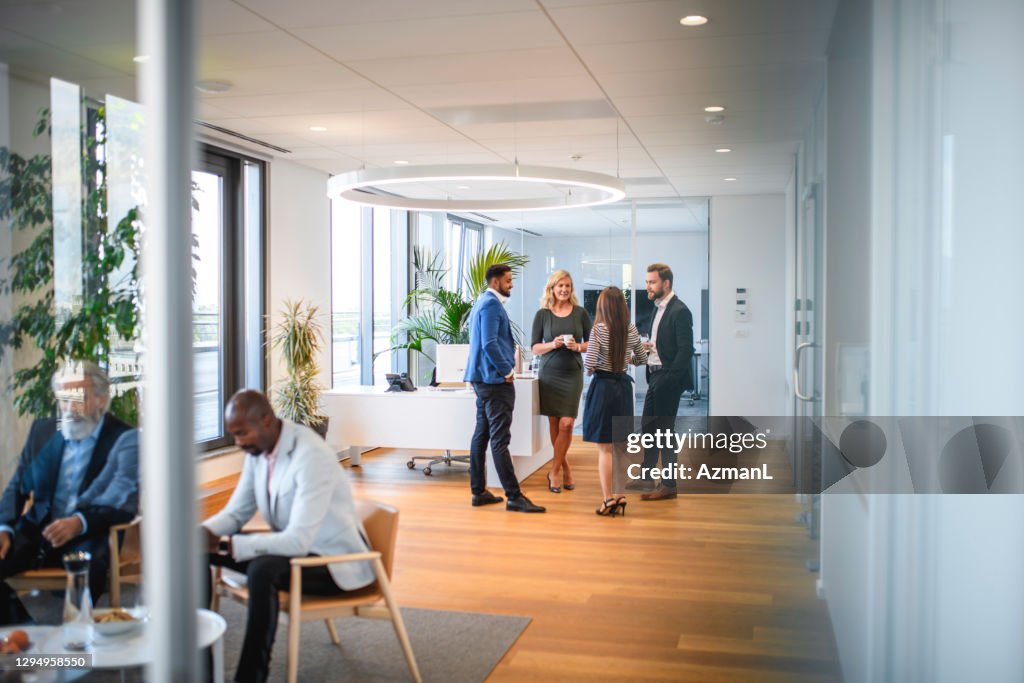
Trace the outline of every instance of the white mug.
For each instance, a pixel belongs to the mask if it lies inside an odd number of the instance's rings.
[[[562,335],[561,335],[563,343],[566,345],[575,341],[573,335],[569,334],[564,334]]]

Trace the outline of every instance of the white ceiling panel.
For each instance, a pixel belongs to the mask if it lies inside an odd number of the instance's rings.
[[[218,96],[205,99],[215,101],[218,107],[236,116],[243,116],[254,111],[266,116],[306,114],[323,114],[372,111],[406,107],[405,103],[399,98],[379,88],[351,88],[340,91],[318,90],[307,92],[291,93],[286,97],[274,94],[247,96]]]
[[[802,90],[763,90],[754,92],[745,91],[696,93],[691,95],[669,94],[639,97],[615,97],[615,103],[620,113],[625,117],[679,114],[706,114],[703,110],[705,106],[713,105],[726,106],[726,111],[722,114],[728,117],[738,112],[757,112],[782,109],[803,109],[802,105],[809,100],[809,93]]]
[[[231,0],[203,0],[197,4],[199,8],[198,27],[201,35],[216,35],[234,33],[249,33],[271,31],[279,27],[261,18],[256,14],[238,3]]]
[[[822,72],[820,64],[815,62],[749,65],[713,68],[690,64],[677,64],[665,69],[640,72],[601,74],[601,84],[611,97],[678,95],[696,94],[712,92],[795,90],[803,91],[821,83]]]
[[[92,61],[71,52],[20,34],[0,29],[0,60],[11,68],[14,72],[46,83],[51,76],[78,83],[87,80],[117,78],[121,78],[129,74]]]
[[[329,58],[297,39],[281,31],[220,35],[211,35],[201,38],[199,48],[199,62],[204,69],[218,70],[322,64],[328,62]]]
[[[218,98],[243,95],[276,95],[287,101],[292,93],[319,90],[365,89],[374,87],[370,82],[341,65],[334,62],[288,66],[272,66],[260,68],[228,69],[201,62],[198,67],[200,80],[215,80],[229,83],[233,87],[227,95],[200,95],[201,98],[208,97]]]
[[[785,33],[829,30],[837,2],[828,0],[774,0],[767,2],[744,0],[716,0],[702,11],[688,3],[684,5],[677,0],[660,0],[652,2],[595,4],[585,6],[557,8],[542,0],[543,4],[550,7],[550,14],[573,44],[578,45],[697,39],[765,33]],[[700,27],[683,27],[678,20],[683,16],[695,13],[709,16],[709,23]]]
[[[603,97],[603,93],[588,75],[566,77],[525,79],[421,85],[417,84],[394,86],[393,91],[420,107],[429,108],[446,106],[483,105],[529,102],[556,102],[593,99]]]
[[[136,28],[135,0],[77,0],[73,2],[50,3],[32,2],[0,7],[0,26],[64,49],[110,42],[122,43],[134,36]]]
[[[585,70],[569,48],[546,48],[542,49],[499,51],[459,55],[430,56],[415,58],[387,59],[349,62],[348,66],[382,86],[393,87],[406,85],[445,84],[491,80],[508,80],[585,75]]]
[[[294,34],[340,61],[354,61],[537,48],[564,47],[564,41],[542,12],[536,10],[527,12],[476,15],[433,19],[399,20],[378,23],[319,27],[293,30]]]
[[[481,14],[534,10],[537,6],[535,0],[432,0],[426,1],[394,0],[375,0],[371,2],[339,2],[335,0],[307,0],[302,2],[274,0],[238,0],[239,4],[243,5],[283,28],[315,27],[329,25],[356,24],[391,21],[397,18],[410,19],[424,19],[440,17],[458,17]]]
[[[135,63],[133,58],[138,54],[133,43],[112,41],[107,43],[92,45],[86,45],[73,48],[76,54],[86,58],[95,63],[104,65],[121,73],[131,75],[138,75],[139,65]]]
[[[196,115],[199,119],[212,122],[219,120],[238,118],[240,115],[230,110],[220,107],[218,103],[208,99],[199,99],[196,103]]]
[[[376,144],[368,145],[334,146],[334,148],[349,155],[359,157],[363,156],[393,160],[435,154],[451,155],[474,154],[491,151],[475,142],[461,137],[448,140],[442,143],[434,142],[417,142],[394,144]]]
[[[606,74],[639,72],[697,66],[708,68],[778,63],[809,62],[821,56],[829,34],[823,31],[811,33],[792,33],[731,36],[716,38],[577,46],[578,51],[599,78]]]
[[[721,132],[729,133],[750,130],[758,130],[791,131],[782,135],[799,135],[802,129],[802,120],[803,112],[798,108],[757,112],[744,112],[732,113],[726,112],[725,122],[717,125],[706,122],[704,114],[645,116],[625,117],[633,131],[644,141],[646,134],[676,131],[700,134],[704,133]]]
[[[513,138],[521,137],[525,140],[536,137],[546,138],[579,135],[614,135],[616,130],[616,119],[607,119],[582,119],[555,121],[531,121],[516,123],[479,124],[456,126],[460,131],[473,138]]]

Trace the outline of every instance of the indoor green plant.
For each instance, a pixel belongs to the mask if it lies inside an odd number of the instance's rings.
[[[518,276],[530,258],[512,251],[505,243],[498,243],[471,258],[459,290],[449,290],[444,286],[448,270],[441,255],[434,255],[428,250],[415,248],[413,254],[415,288],[407,296],[403,304],[411,309],[408,317],[398,322],[392,333],[392,349],[412,349],[435,362],[423,345],[427,342],[438,344],[469,344],[469,314],[476,299],[487,287],[486,270],[494,264],[507,264],[512,270],[513,277]],[[519,337],[519,331],[515,328],[514,333]]]
[[[136,207],[110,227],[107,213],[105,156],[97,152],[105,144],[104,108],[101,104],[96,113],[100,124],[86,131],[83,148],[83,177],[89,180],[82,217],[88,247],[83,254],[83,276],[88,289],[79,305],[68,314],[57,315],[54,304],[54,264],[51,157],[43,153],[27,159],[6,148],[0,148],[0,219],[10,219],[12,230],[37,232],[29,246],[10,257],[4,276],[0,278],[0,290],[21,298],[10,319],[0,321],[0,348],[18,349],[28,342],[41,351],[36,363],[13,371],[11,385],[18,414],[34,417],[52,416],[56,405],[49,381],[62,359],[89,359],[108,366],[112,349],[117,345],[132,345],[137,338],[139,321],[139,245],[141,228]],[[115,392],[110,411],[131,424],[138,423],[138,398],[136,389]],[[34,137],[50,133],[49,111],[43,108],[33,131]],[[112,278],[126,261],[133,266],[115,283]]]
[[[323,344],[322,324],[318,321],[319,308],[300,299],[296,301],[286,300],[279,314],[279,320],[271,335],[271,345],[280,351],[287,373],[285,378],[276,383],[272,391],[272,400],[279,416],[312,428],[324,437],[327,433],[328,417],[321,412],[321,396],[324,389],[317,379],[320,370],[317,359]]]

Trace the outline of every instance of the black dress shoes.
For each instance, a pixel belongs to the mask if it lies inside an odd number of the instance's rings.
[[[541,506],[536,505],[529,500],[526,496],[520,493],[518,496],[510,497],[506,503],[506,511],[516,511],[530,513],[542,513],[546,512],[546,508]]]
[[[472,500],[472,506],[482,506],[500,503],[504,500],[502,497],[495,495],[489,491],[486,490],[480,494],[473,495]]]

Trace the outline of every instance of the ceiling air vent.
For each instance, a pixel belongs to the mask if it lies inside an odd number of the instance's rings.
[[[286,154],[290,154],[291,150],[233,131],[201,120],[196,120],[195,123],[200,126],[227,135],[267,148]]]

